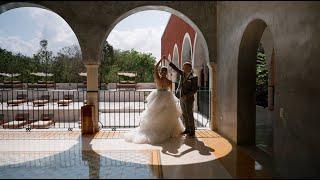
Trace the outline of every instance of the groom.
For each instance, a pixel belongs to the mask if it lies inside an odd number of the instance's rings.
[[[195,128],[193,112],[194,96],[198,89],[198,77],[194,76],[192,72],[192,66],[190,62],[187,62],[183,64],[183,70],[182,70],[177,67],[171,62],[168,59],[164,58],[170,62],[169,65],[170,66],[180,75],[180,80],[177,88],[176,95],[180,100],[180,104],[182,111],[182,115],[184,123],[185,123],[186,129],[182,134],[188,134],[188,136],[194,136],[195,134]]]

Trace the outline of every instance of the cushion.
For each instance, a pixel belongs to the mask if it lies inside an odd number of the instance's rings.
[[[12,84],[20,84],[22,82],[20,81],[13,81]]]
[[[128,81],[128,83],[133,84],[137,83],[135,82],[137,81]]]
[[[32,102],[34,103],[32,104],[37,105],[43,105],[49,102],[48,100],[36,100]]]
[[[9,104],[18,104],[26,102],[24,99],[20,99],[18,100],[10,100],[6,103]]]
[[[72,100],[68,100],[66,99],[64,100],[60,100],[59,99],[58,104],[60,104],[66,105],[72,102]]]

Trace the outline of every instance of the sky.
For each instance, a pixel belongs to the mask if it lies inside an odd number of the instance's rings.
[[[25,7],[10,10],[1,14],[0,15],[0,47],[16,53],[20,52],[25,55],[31,56],[38,51],[40,47],[39,42],[43,39],[48,39],[48,49],[52,51],[55,54],[63,47],[74,45],[74,44],[79,46],[78,40],[70,27],[60,16],[48,10],[38,8]],[[126,50],[135,49],[140,52],[150,53],[158,59],[160,57],[161,49],[161,37],[170,17],[170,13],[162,11],[149,10],[136,13],[125,18],[116,25],[107,38],[108,42],[116,49]]]

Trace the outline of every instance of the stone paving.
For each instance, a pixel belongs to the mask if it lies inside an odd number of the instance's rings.
[[[266,168],[218,134],[212,131],[205,129],[196,130],[196,137],[190,138],[183,136],[177,138],[173,138],[161,144],[156,145],[144,144],[135,144],[126,142],[122,137],[128,130],[114,131],[107,131],[103,130],[94,135],[81,135],[80,131],[46,131],[46,130],[30,132],[4,131],[0,131],[0,178],[28,178],[113,178],[186,178],[271,178],[270,174]]]

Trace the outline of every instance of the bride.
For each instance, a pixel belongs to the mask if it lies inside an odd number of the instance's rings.
[[[172,89],[171,88],[172,81],[167,78],[167,71],[168,71],[166,67],[161,67],[159,76],[158,70],[159,64],[165,59],[161,59],[154,67],[154,78],[157,89],[153,90],[146,99],[147,103],[146,109],[141,113],[140,120],[140,125],[136,128],[130,131],[124,135],[124,139],[129,142],[137,143],[142,144],[144,143],[155,144],[161,143],[171,137],[176,137],[180,135],[185,129],[181,120],[180,117],[182,113],[181,109],[178,103],[179,101],[168,88]]]

